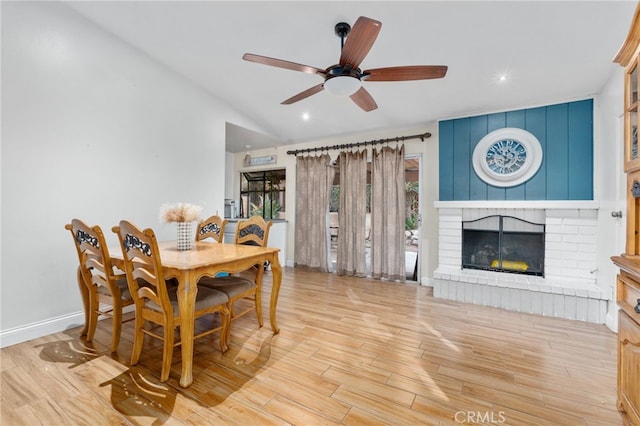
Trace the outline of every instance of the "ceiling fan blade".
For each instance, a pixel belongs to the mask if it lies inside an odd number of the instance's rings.
[[[317,93],[324,90],[324,82],[319,84],[299,93],[288,99],[282,102],[280,102],[284,105],[288,105],[299,101]]]
[[[367,112],[377,109],[378,107],[375,101],[367,90],[363,86],[359,90],[350,96],[354,103],[358,105],[362,109]]]
[[[446,74],[448,67],[446,66],[399,66],[397,67],[390,67],[367,70],[363,71],[363,75],[362,79],[365,81],[398,81],[417,80],[443,78]]]
[[[246,53],[242,56],[244,60],[258,63],[271,66],[297,71],[303,72],[311,74],[319,74],[325,77],[326,73],[325,70],[320,68],[315,67],[296,63],[284,60],[272,58],[264,56]]]
[[[360,64],[364,59],[368,53],[376,39],[381,28],[381,22],[365,17],[359,17],[349,33],[343,47],[339,63],[343,66],[349,64],[353,68],[358,68]]]

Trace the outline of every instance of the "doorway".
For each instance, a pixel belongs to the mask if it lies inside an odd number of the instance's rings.
[[[410,282],[417,282],[420,275],[420,264],[419,260],[420,246],[421,206],[420,199],[421,183],[421,157],[417,155],[406,156],[404,161],[405,175],[406,204],[405,213],[405,262],[406,280]],[[338,220],[338,214],[340,195],[340,171],[336,169],[331,195],[329,208],[330,262],[330,271],[336,271],[338,235],[340,231]],[[367,211],[365,235],[365,247],[367,274],[369,275],[371,270],[370,211],[371,184],[369,163],[368,167],[367,190]]]

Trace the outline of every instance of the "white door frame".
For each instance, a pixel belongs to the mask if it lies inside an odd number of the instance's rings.
[[[422,180],[423,176],[422,157],[422,153],[416,153],[412,154],[405,154],[405,159],[416,159],[418,162],[418,228],[419,234],[417,252],[417,267],[416,280],[415,282],[420,283],[421,279],[421,272],[422,240],[422,232],[423,234],[422,225],[423,221],[422,220],[423,213],[422,209],[423,191],[423,187]],[[414,282],[413,280],[409,281]]]

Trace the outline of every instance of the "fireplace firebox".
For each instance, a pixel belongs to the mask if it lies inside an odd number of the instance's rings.
[[[541,276],[544,276],[545,225],[531,222],[510,216],[494,215],[485,217],[475,220],[462,222],[462,268],[476,269]]]

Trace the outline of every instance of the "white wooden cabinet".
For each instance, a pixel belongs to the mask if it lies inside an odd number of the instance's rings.
[[[622,255],[612,257],[613,261],[621,270],[617,280],[616,300],[619,307],[618,338],[618,380],[617,393],[619,410],[625,413],[625,424],[640,425],[640,153],[638,135],[638,122],[640,114],[640,2],[636,7],[632,24],[626,39],[614,61],[625,67],[624,94],[624,169],[627,175],[627,211],[626,250]]]

